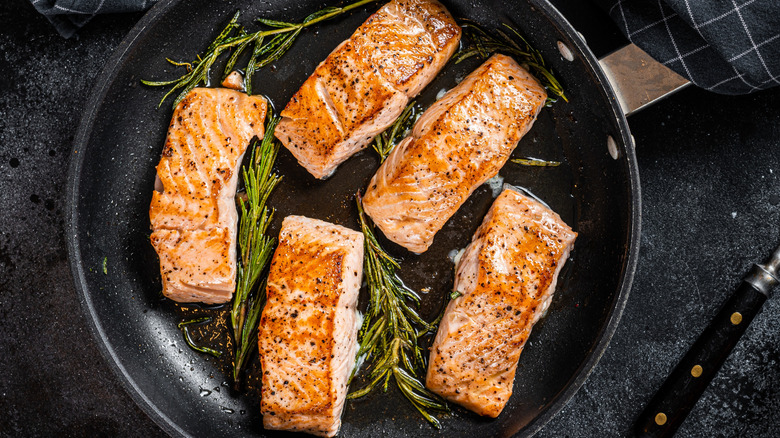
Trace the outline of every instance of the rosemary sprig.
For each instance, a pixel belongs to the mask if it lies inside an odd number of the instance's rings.
[[[298,24],[259,18],[256,21],[270,29],[262,29],[249,34],[238,22],[240,12],[236,12],[228,24],[204,52],[191,62],[178,62],[167,59],[172,65],[185,67],[187,72],[175,80],[155,81],[141,80],[143,84],[151,86],[171,86],[160,102],[159,106],[170,96],[180,90],[173,104],[173,108],[194,88],[201,84],[207,86],[209,82],[210,69],[223,52],[233,49],[233,52],[227,62],[224,77],[235,67],[240,56],[249,46],[253,47],[245,71],[245,85],[247,94],[252,94],[252,75],[256,70],[274,62],[283,56],[292,45],[303,29],[378,0],[360,0],[342,7],[327,7],[311,14]]]
[[[568,102],[561,85],[547,65],[540,51],[532,47],[519,31],[506,23],[502,23],[504,27],[509,33],[500,28],[491,33],[472,21],[463,19],[461,24],[464,34],[469,39],[469,44],[464,46],[461,50],[452,57],[456,63],[475,56],[485,59],[497,52],[514,56],[521,63],[527,65],[532,74],[537,77],[548,92]],[[553,103],[558,99],[548,96],[547,105]]]
[[[394,379],[402,393],[423,416],[436,428],[440,428],[440,423],[429,411],[449,412],[449,408],[441,398],[424,387],[419,378],[425,367],[422,351],[418,341],[421,336],[436,329],[438,322],[426,323],[412,306],[419,306],[420,298],[416,293],[404,285],[395,273],[399,266],[399,262],[382,249],[366,220],[361,197],[358,192],[357,201],[361,228],[364,235],[364,270],[369,288],[370,296],[368,308],[358,336],[360,346],[357,362],[372,361],[368,377],[369,383],[363,388],[349,394],[347,398],[354,399],[367,395],[381,382],[383,391],[387,391],[390,379]]]
[[[192,324],[208,323],[213,319],[210,317],[202,317],[194,319],[180,322],[177,326],[182,332],[184,336],[185,340],[189,347],[197,351],[204,353],[209,354],[217,358],[221,356],[222,352],[217,350],[212,349],[207,347],[202,347],[195,344],[191,337],[189,330],[189,326]]]
[[[238,266],[236,291],[231,312],[231,318],[235,347],[235,358],[233,372],[234,382],[238,385],[241,368],[256,345],[255,339],[257,331],[258,320],[266,299],[264,284],[255,290],[261,274],[269,262],[277,239],[265,234],[275,212],[266,206],[269,195],[281,179],[272,169],[279,147],[272,133],[280,118],[269,115],[264,136],[259,146],[253,145],[250,166],[241,170],[246,190],[246,200],[239,198],[240,218],[238,236],[240,255]]]
[[[414,107],[416,102],[412,101],[407,106],[393,124],[380,134],[374,138],[372,145],[373,149],[380,155],[380,162],[384,162],[387,157],[395,146],[403,139],[422,113],[419,108]]]
[[[525,166],[540,167],[557,167],[562,163],[558,161],[553,161],[540,159],[531,157],[525,158],[518,158],[509,160],[513,163],[518,164]]]

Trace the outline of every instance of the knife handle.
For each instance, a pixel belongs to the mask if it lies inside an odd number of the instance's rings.
[[[682,423],[705,390],[768,297],[744,280],[707,328],[700,336],[652,399],[635,423],[635,432],[640,438],[661,437],[671,437]]]

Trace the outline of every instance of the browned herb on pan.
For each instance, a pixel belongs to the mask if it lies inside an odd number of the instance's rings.
[[[380,162],[384,162],[387,157],[395,146],[403,139],[422,113],[422,109],[415,106],[416,104],[413,100],[407,106],[393,124],[380,134],[374,138],[371,144],[373,148],[380,156]]]
[[[546,63],[540,51],[531,46],[518,30],[504,23],[502,28],[497,28],[491,33],[472,21],[463,18],[461,25],[465,36],[469,43],[452,57],[456,63],[475,56],[486,59],[494,53],[501,53],[512,56],[519,62],[528,66],[529,70],[554,97],[548,97],[548,106],[559,98],[568,102],[562,86]]]
[[[357,200],[361,229],[364,235],[364,272],[370,292],[369,304],[358,337],[359,344],[358,363],[369,362],[368,385],[349,394],[347,398],[354,399],[367,395],[380,383],[383,391],[387,391],[390,379],[394,379],[401,392],[424,417],[436,428],[440,428],[440,424],[430,411],[449,412],[446,402],[426,388],[419,379],[425,368],[419,338],[436,329],[438,321],[426,323],[412,306],[419,306],[420,298],[416,293],[404,285],[395,273],[400,264],[381,247],[368,223],[363,210],[361,197],[358,192]]]
[[[257,330],[259,317],[266,300],[264,282],[258,287],[262,274],[270,260],[277,240],[265,234],[273,216],[273,210],[266,205],[269,195],[281,179],[272,169],[279,149],[279,144],[272,134],[280,118],[269,115],[264,137],[259,146],[251,146],[252,150],[249,166],[241,169],[246,191],[246,199],[239,197],[239,211],[240,215],[238,235],[239,255],[237,270],[237,284],[231,314],[231,318],[235,347],[233,374],[234,384],[238,386],[241,370],[249,355],[256,346]]]
[[[211,355],[217,358],[221,357],[222,352],[211,348],[197,345],[192,338],[188,327],[193,324],[199,324],[211,322],[212,317],[203,317],[194,319],[180,322],[177,326],[183,333],[185,340],[189,347],[197,351]]]
[[[509,160],[513,163],[518,164],[525,166],[538,167],[555,167],[559,166],[562,162],[556,161],[544,160],[536,158],[530,157],[524,158],[518,158]]]
[[[280,59],[293,44],[303,29],[318,23],[335,17],[349,11],[378,0],[360,0],[342,7],[327,7],[311,14],[299,23],[295,23],[259,18],[256,21],[268,28],[249,33],[238,23],[239,11],[235,14],[228,24],[204,52],[191,62],[179,62],[167,59],[172,65],[185,67],[187,72],[178,78],[166,81],[141,80],[143,84],[151,86],[165,86],[170,88],[160,102],[160,106],[170,96],[178,92],[173,104],[173,108],[194,88],[200,84],[207,85],[211,68],[221,55],[232,50],[232,53],[228,59],[223,76],[227,76],[234,68],[240,56],[249,49],[250,56],[245,69],[245,85],[247,94],[252,94],[252,76],[255,71]]]

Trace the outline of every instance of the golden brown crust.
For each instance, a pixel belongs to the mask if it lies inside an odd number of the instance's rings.
[[[267,302],[261,317],[258,342],[263,372],[261,409],[265,428],[301,431],[330,437],[338,430],[347,390],[346,383],[355,359],[357,325],[356,303],[362,275],[363,235],[357,232],[325,222],[296,216],[289,216],[284,220],[278,246],[270,266],[267,284]]]
[[[481,415],[497,418],[511,395],[518,360],[533,326],[549,305],[561,266],[565,261],[577,235],[556,214],[536,201],[513,190],[505,190],[494,203],[458,264],[454,288],[462,294],[448,305],[431,351],[426,381],[427,387],[448,400],[459,404]]]
[[[497,174],[508,158],[520,139],[530,128],[546,99],[546,91],[528,72],[507,56],[495,55],[472,73],[425,112],[415,124],[412,134],[396,147],[371,180],[363,202],[366,212],[389,239],[416,253],[425,252],[433,241],[434,236],[477,187]]]
[[[236,213],[234,199],[237,180],[237,169],[251,137],[263,135],[267,101],[261,97],[246,95],[235,90],[195,88],[177,106],[174,112],[157,171],[159,181],[153,194],[149,212],[152,229],[151,242],[160,257],[164,295],[176,301],[216,303],[229,301],[235,286],[235,243]]]
[[[460,28],[441,4],[433,0],[395,0],[385,5],[362,24],[349,39],[340,44],[303,84],[281,113],[283,118],[275,130],[275,135],[306,169],[317,178],[326,178],[346,159],[369,144],[376,135],[388,127],[401,113],[411,97],[415,96],[441,69],[457,47],[460,37]]]
[[[451,56],[457,47],[461,36],[461,29],[443,5],[437,1],[427,0],[396,0],[384,6],[367,20],[353,35],[351,39],[359,58],[367,60],[369,67],[378,70],[384,79],[411,98],[417,95],[433,78]]]
[[[294,95],[281,114],[284,120],[276,132],[277,136],[298,159],[311,164],[312,169],[328,167],[321,163],[330,163],[340,160],[338,146],[350,137],[357,128],[381,116],[389,103],[401,99],[400,93],[388,84],[360,58],[356,58],[351,42],[347,41],[324,61]],[[316,177],[325,177],[331,171],[327,169],[316,173]]]

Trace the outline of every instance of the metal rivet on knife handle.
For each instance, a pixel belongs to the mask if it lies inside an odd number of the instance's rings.
[[[775,286],[780,285],[780,246],[765,262],[755,264],[743,281],[726,301],[710,324],[702,333],[675,367],[639,416],[634,427],[635,434],[642,438],[671,438],[686,418],[730,353],[760,310]],[[663,412],[662,422],[658,422]]]

